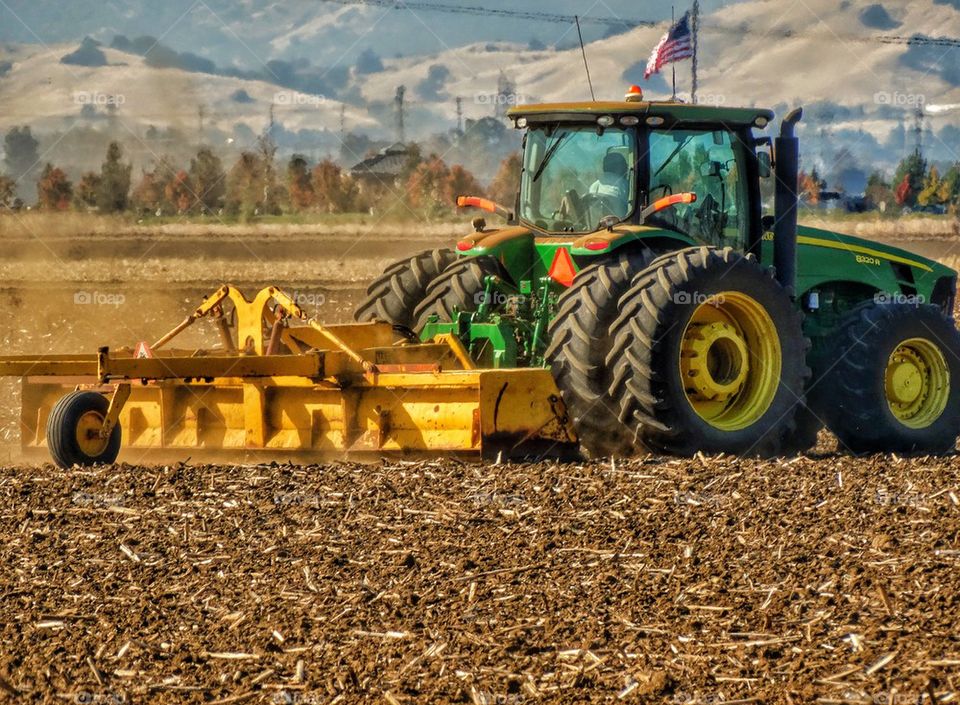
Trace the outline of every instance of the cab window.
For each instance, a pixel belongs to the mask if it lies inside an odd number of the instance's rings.
[[[652,203],[661,197],[684,192],[694,192],[697,197],[695,202],[661,210],[647,221],[680,231],[703,243],[744,249],[748,236],[747,225],[749,218],[744,162],[745,152],[735,135],[725,130],[711,131],[672,130],[650,132],[646,157],[649,165],[648,202]]]
[[[548,232],[585,232],[595,230],[602,218],[609,215],[624,218],[633,212],[635,205],[636,181],[636,141],[634,132],[611,128],[599,132],[596,126],[570,127],[533,128],[527,133],[521,182],[520,215],[522,219]]]

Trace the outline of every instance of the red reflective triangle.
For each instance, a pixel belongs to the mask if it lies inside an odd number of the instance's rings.
[[[134,356],[136,359],[154,358],[153,352],[149,345],[146,341],[142,341],[137,344],[135,351]]]
[[[576,272],[572,259],[567,249],[560,247],[557,251],[548,273],[549,277],[564,286],[569,287],[572,285]]]

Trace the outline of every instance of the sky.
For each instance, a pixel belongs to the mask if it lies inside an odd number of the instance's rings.
[[[671,4],[654,0],[556,0],[518,3],[514,0],[419,0],[415,8],[399,9],[351,4],[328,0],[168,0],[64,0],[6,0],[0,4],[0,41],[24,43],[59,43],[79,40],[88,35],[108,44],[114,34],[155,36],[174,49],[193,52],[222,64],[249,67],[273,58],[305,59],[317,65],[354,60],[363,50],[372,49],[382,56],[428,54],[476,42],[539,42],[549,46],[577,41],[574,29],[568,24],[529,19],[478,16],[425,10],[423,5],[442,4],[582,16],[585,41],[595,40],[610,31],[610,26],[591,22],[589,18],[621,18],[646,21],[665,21],[671,17]],[[728,4],[733,0],[701,0],[702,11],[709,12]],[[679,5],[678,16],[689,6]]]

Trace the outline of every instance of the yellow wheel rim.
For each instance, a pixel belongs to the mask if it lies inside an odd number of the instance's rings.
[[[76,438],[79,450],[87,456],[92,458],[99,457],[107,447],[108,439],[100,438],[99,433],[105,417],[97,411],[88,411],[79,418],[76,428]]]
[[[937,344],[923,338],[913,338],[902,342],[889,357],[885,373],[885,394],[890,410],[900,423],[909,428],[918,429],[929,427],[941,416],[947,405],[950,392],[950,374],[944,355]]]
[[[723,292],[710,297],[695,310],[684,332],[680,352],[679,367],[687,398],[696,414],[715,428],[726,431],[734,431],[748,427],[759,420],[770,407],[778,390],[781,373],[781,349],[777,329],[765,307],[743,292]]]

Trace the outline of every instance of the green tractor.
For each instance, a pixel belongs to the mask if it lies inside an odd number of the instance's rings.
[[[521,184],[513,208],[470,196],[458,199],[459,206],[480,208],[504,217],[506,226],[489,229],[483,217],[474,218],[474,232],[450,248],[425,252],[392,265],[370,286],[356,320],[383,320],[411,330],[423,340],[454,333],[479,366],[499,368],[549,366],[583,447],[590,455],[623,454],[641,449],[683,455],[699,452],[770,456],[803,452],[814,445],[820,428],[827,426],[849,452],[939,453],[954,450],[960,426],[960,337],[952,321],[957,273],[935,262],[892,247],[850,236],[797,225],[798,142],[794,131],[802,110],[787,115],[775,140],[760,134],[773,120],[773,111],[645,101],[629,93],[624,101],[527,105],[512,109],[509,116],[524,133]],[[761,192],[773,192],[773,214],[765,215]]]

